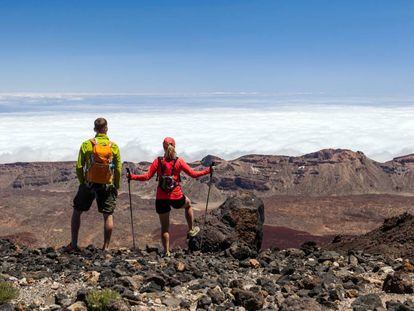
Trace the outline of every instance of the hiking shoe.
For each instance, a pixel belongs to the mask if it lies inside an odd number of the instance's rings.
[[[188,234],[189,237],[193,237],[197,235],[200,231],[200,228],[198,226],[194,226],[196,227],[193,227],[193,229],[189,230],[187,234]]]
[[[164,252],[161,257],[164,258],[170,258],[171,256],[171,255],[170,251],[166,251],[168,252]]]
[[[68,245],[63,248],[63,251],[69,253],[76,253],[81,252],[81,249],[77,246],[75,247],[71,244],[73,243],[69,243]]]

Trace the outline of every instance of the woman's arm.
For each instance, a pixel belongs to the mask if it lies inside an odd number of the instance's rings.
[[[186,174],[193,178],[201,177],[202,176],[209,174],[211,169],[210,167],[200,171],[196,171],[191,168],[184,160],[180,158],[180,162],[181,168]]]
[[[131,175],[131,179],[134,180],[143,181],[147,181],[151,179],[157,171],[158,167],[158,158],[153,161],[153,162],[146,173],[138,175],[132,174]]]

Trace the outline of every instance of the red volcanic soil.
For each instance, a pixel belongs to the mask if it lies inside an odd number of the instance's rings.
[[[4,236],[0,237],[3,239],[7,239],[11,241],[16,244],[28,246],[29,247],[35,245],[37,242],[37,240],[34,234],[29,232],[20,232],[22,233],[18,233]]]
[[[274,226],[264,225],[263,232],[263,238],[262,249],[277,247],[281,249],[292,248],[299,248],[304,242],[308,241],[312,241],[316,242],[318,246],[322,246],[327,244],[331,242],[334,236],[323,236],[313,235],[309,233],[304,231],[300,231],[292,229],[285,227],[278,227]]]
[[[320,246],[325,245],[332,241],[333,236],[321,236],[313,235],[307,232],[292,229],[284,227],[279,227],[264,225],[263,230],[263,238],[262,249],[265,249],[275,247],[282,249],[293,248],[298,248],[305,242],[310,240],[315,242]],[[170,224],[170,243],[172,248],[176,247],[187,248],[186,236],[187,234],[187,226],[182,224]],[[160,233],[158,229],[152,232],[154,241],[160,241]]]

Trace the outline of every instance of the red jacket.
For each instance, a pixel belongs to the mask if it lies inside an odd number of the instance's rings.
[[[188,175],[193,178],[201,177],[210,173],[210,168],[207,168],[201,171],[196,171],[191,168],[182,158],[178,158],[175,164],[174,169],[174,175],[173,177],[176,182],[179,183],[179,177],[180,172],[183,171]],[[131,180],[147,181],[151,179],[157,172],[161,177],[161,167],[159,167],[159,161],[157,157],[151,165],[146,173],[139,175],[131,174]],[[181,199],[183,195],[181,185],[179,184],[170,192],[166,192],[159,187],[157,187],[156,199],[167,199],[174,200]],[[164,167],[164,175],[171,175],[172,171],[173,161],[166,161],[164,157],[161,161]]]

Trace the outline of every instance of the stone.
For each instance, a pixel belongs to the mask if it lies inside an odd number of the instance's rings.
[[[242,244],[256,252],[260,250],[263,238],[264,209],[264,205],[261,199],[250,193],[243,193],[228,198],[220,207],[209,212],[207,219],[206,227],[202,226],[204,219],[196,219],[196,223],[203,229],[198,235],[189,239],[189,249],[192,251],[200,250],[204,252],[218,252],[226,250],[234,243]]]
[[[85,288],[80,288],[82,289],[79,289],[76,295],[76,301],[80,301],[84,302],[86,299],[87,294],[88,296],[89,290]]]
[[[249,262],[249,264],[251,267],[256,269],[260,267],[261,266],[258,260],[257,260],[253,258],[254,259],[250,259]]]
[[[120,281],[122,285],[132,290],[138,290],[140,286],[139,285],[133,277],[127,276],[123,276],[118,279],[118,281]]]
[[[382,286],[383,291],[388,293],[405,294],[414,294],[414,275],[411,273],[407,273],[403,271],[398,271],[387,275],[383,283],[383,288]]]
[[[225,294],[224,294],[219,286],[216,286],[216,287],[212,289],[210,287],[207,291],[207,295],[210,296],[211,299],[214,304],[220,304],[226,300]]]
[[[179,299],[172,297],[163,297],[162,299],[161,297],[162,304],[166,305],[169,308],[175,308],[179,306],[180,306],[181,301]]]
[[[357,298],[354,301],[351,305],[353,309],[353,311],[361,311],[374,310],[378,308],[384,308],[380,296],[376,294],[371,293],[371,294],[364,295]]]
[[[334,251],[323,251],[321,255],[319,256],[318,261],[321,263],[327,261],[332,261],[330,262],[337,261],[341,256],[341,255]]]
[[[260,293],[255,293],[251,291],[235,288],[231,291],[234,297],[234,302],[236,306],[241,306],[250,311],[251,310],[258,310],[262,308],[264,303],[264,298],[262,294]]]
[[[393,300],[387,301],[386,303],[387,311],[413,311],[414,309],[414,304],[413,300],[407,299],[404,303],[399,301]]]
[[[296,298],[290,297],[286,299],[280,304],[279,311],[304,311],[302,310],[311,311],[321,311],[323,310],[320,304],[315,301],[314,299],[308,298]]]
[[[1,304],[0,307],[0,311],[13,311],[15,310],[14,306],[10,303],[3,303],[5,304]]]
[[[85,280],[87,284],[94,286],[98,284],[99,276],[100,278],[100,273],[96,271],[89,271],[85,273]]]
[[[67,310],[72,311],[87,311],[87,308],[85,303],[81,301],[78,301],[68,307]]]
[[[186,266],[185,263],[184,263],[180,261],[176,263],[175,267],[176,271],[180,272],[184,272],[186,270]]]
[[[301,249],[306,256],[307,256],[319,250],[318,249],[316,242],[312,241],[305,241],[300,247],[300,251]]]
[[[110,301],[107,306],[105,310],[110,311],[126,311],[130,310],[129,306],[124,302],[121,300],[117,300],[119,301]]]
[[[205,308],[212,304],[212,299],[207,295],[203,295],[198,299],[197,303],[197,307],[200,308]]]

